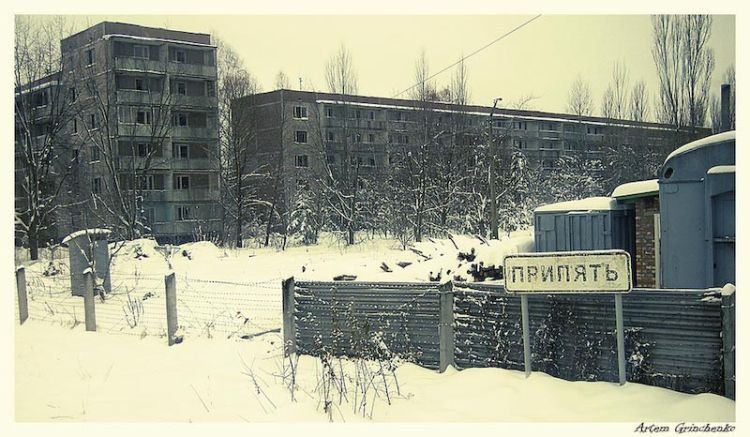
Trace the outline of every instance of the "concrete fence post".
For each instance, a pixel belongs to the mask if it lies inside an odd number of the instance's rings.
[[[25,272],[25,268],[21,266],[17,268],[16,273],[17,292],[18,298],[18,307],[20,324],[23,324],[28,318],[28,307],[27,294]]]
[[[166,313],[167,315],[167,331],[168,345],[171,346],[176,343],[176,335],[178,324],[176,301],[176,282],[175,273],[173,272],[165,276]]]
[[[285,356],[296,353],[296,330],[294,314],[295,306],[295,283],[294,276],[282,281],[282,291],[283,329],[284,351]]]
[[[96,331],[95,299],[94,298],[94,274],[92,269],[90,268],[83,271],[84,283],[84,288],[83,293],[84,301],[85,323],[86,331]]]
[[[454,294],[452,281],[449,281],[439,287],[439,328],[438,326],[440,359],[439,370],[442,374],[450,365],[455,365],[455,347],[454,318]]]
[[[722,332],[723,354],[723,368],[724,390],[725,397],[735,400],[735,351],[736,347],[735,338],[735,292],[729,295],[722,296],[722,303],[721,307],[722,313]]]

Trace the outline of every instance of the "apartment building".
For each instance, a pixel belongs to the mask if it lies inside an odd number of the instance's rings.
[[[285,207],[289,209],[296,193],[301,189],[324,179],[328,170],[335,174],[345,159],[356,166],[361,177],[379,183],[400,154],[415,149],[428,137],[439,142],[453,141],[466,156],[476,155],[475,148],[488,142],[522,151],[530,164],[547,173],[554,172],[560,157],[570,155],[594,159],[602,158],[608,146],[627,144],[641,150],[661,150],[665,154],[691,139],[710,135],[710,129],[697,129],[689,134],[676,135],[673,125],[544,112],[436,102],[423,102],[412,100],[288,90],[283,89],[242,98],[234,101],[234,108],[252,108],[256,113],[258,140],[253,153],[253,168],[267,168],[274,172],[280,171],[278,182],[269,180],[259,187],[259,197],[283,196]],[[427,123],[431,132],[423,132]],[[282,189],[274,188],[279,182]]]
[[[67,135],[58,135],[59,146],[54,149],[58,160],[72,163],[65,172],[66,195],[55,217],[55,238],[60,239],[68,233],[82,228],[104,226],[123,227],[123,238],[149,233],[161,241],[179,242],[189,240],[200,234],[218,231],[219,222],[219,164],[216,50],[209,35],[110,22],[102,22],[61,41],[62,71],[58,74],[56,86],[64,91],[55,98],[64,99],[69,111],[63,119]]]

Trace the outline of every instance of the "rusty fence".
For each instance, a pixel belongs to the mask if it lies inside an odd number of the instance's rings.
[[[523,353],[520,298],[505,292],[502,285],[474,283],[369,283],[347,282],[296,282],[291,278],[283,282],[284,338],[288,351],[315,355],[324,349],[343,356],[366,355],[383,349],[428,368],[443,370],[450,364],[458,368],[491,367],[523,370]],[[721,290],[635,289],[623,296],[624,324],[627,365],[627,380],[689,393],[717,393],[734,399],[735,362],[734,319],[734,294],[722,295]],[[571,381],[618,381],[614,297],[610,294],[561,295],[529,295],[532,369]]]

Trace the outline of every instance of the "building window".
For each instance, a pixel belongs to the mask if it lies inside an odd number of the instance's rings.
[[[174,158],[183,159],[188,159],[189,157],[189,148],[188,144],[174,144],[173,147],[173,156]]]
[[[368,166],[373,167],[377,164],[376,163],[374,156],[370,157],[369,157],[367,162]]]
[[[335,155],[331,154],[328,154],[326,157],[326,162],[329,164],[335,164],[336,160]]]
[[[371,133],[369,133],[368,136],[368,142],[370,143],[374,143],[375,141],[375,134]]]
[[[215,83],[214,81],[206,81],[206,95],[210,97],[214,97],[216,96]]]
[[[71,103],[76,101],[77,100],[76,91],[75,87],[70,87],[68,90],[68,92]]]
[[[179,221],[189,220],[193,219],[193,216],[191,207],[187,206],[177,206],[176,209],[176,220]]]
[[[186,89],[186,82],[182,81],[178,81],[177,83],[176,81],[176,93],[179,95],[185,95],[187,94]]]
[[[297,179],[296,182],[296,186],[298,191],[309,191],[310,189],[310,184],[308,180],[304,179]]]
[[[175,176],[175,189],[180,190],[186,190],[190,189],[190,177],[186,175],[177,175],[179,176]]]
[[[153,208],[144,208],[143,210],[143,214],[142,219],[145,223],[146,224],[153,224],[155,221],[155,209]]]
[[[100,151],[98,147],[99,146],[91,146],[91,158],[90,162],[95,162],[100,161],[101,157],[100,156]]]
[[[326,112],[326,117],[329,118],[334,118],[334,112],[333,107],[329,106],[326,106],[325,110]]]
[[[305,168],[309,167],[308,156],[309,155],[297,155],[295,161],[295,166],[299,168]]]
[[[373,111],[369,111],[369,118],[370,120],[374,120],[375,118],[375,112]]]
[[[354,142],[357,143],[361,143],[362,141],[362,135],[359,133],[355,133],[354,136]]]
[[[146,157],[151,153],[155,150],[154,149],[151,145],[152,144],[142,143],[138,143],[137,146],[137,156],[142,157]]]
[[[33,99],[34,107],[42,107],[47,105],[48,103],[48,95],[46,90],[35,93],[33,96]]]
[[[78,133],[77,119],[74,118],[73,121],[73,125],[72,129],[74,134],[77,133]]]
[[[176,113],[175,115],[174,113],[174,118],[173,122],[175,126],[179,126],[184,127],[188,126],[188,118],[186,113]]]
[[[77,165],[79,162],[80,154],[79,149],[73,149],[73,160]]]
[[[361,110],[356,110],[355,115],[357,120],[361,119]]]
[[[145,110],[138,110],[137,113],[136,120],[136,124],[143,124],[150,125],[151,123],[151,111]]]
[[[97,127],[97,125],[96,114],[91,113],[93,114],[89,114],[89,129],[96,129]]]
[[[140,182],[141,182],[140,186],[142,190],[150,191],[155,189],[154,180],[154,176],[152,175],[145,175],[140,177]]]
[[[102,191],[102,181],[101,177],[94,177],[92,180],[92,186],[91,186],[93,195],[94,194],[100,194]]]
[[[133,57],[138,58],[148,59],[149,57],[149,48],[148,46],[140,45],[134,45],[133,48],[134,50]]]
[[[307,113],[307,108],[303,106],[295,106],[293,109],[293,117],[296,119],[306,119],[308,118]]]
[[[95,52],[94,48],[93,48],[86,50],[87,67],[88,66],[93,65],[95,62]]]
[[[295,142],[298,143],[307,143],[307,132],[305,131],[296,131],[295,134]]]
[[[174,56],[173,61],[176,62],[181,63],[185,63],[186,61],[186,54],[185,50],[179,49],[178,49],[174,51]]]
[[[327,141],[335,141],[335,135],[333,131],[327,131]]]

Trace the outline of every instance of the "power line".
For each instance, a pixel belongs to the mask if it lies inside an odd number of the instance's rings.
[[[425,83],[438,75],[452,68],[465,60],[489,47],[514,33],[532,22],[543,15],[539,14],[504,34],[494,40],[462,58],[456,62],[444,68],[425,79]],[[420,85],[421,82],[411,86],[408,88],[392,96],[393,99],[403,94]]]

